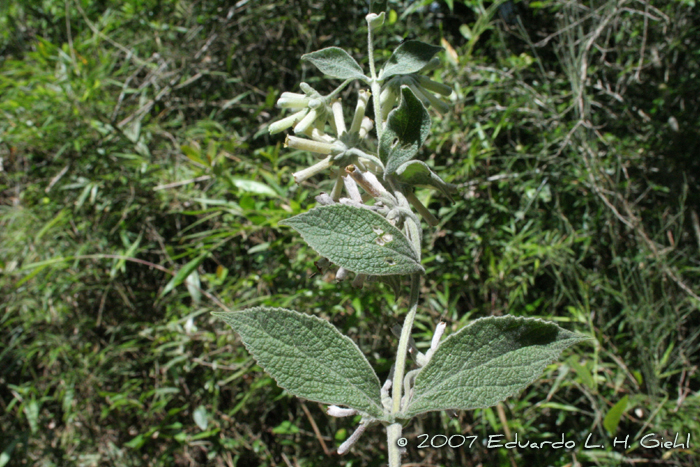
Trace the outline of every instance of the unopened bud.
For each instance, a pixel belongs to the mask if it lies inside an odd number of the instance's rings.
[[[345,268],[341,267],[337,270],[335,278],[337,282],[340,282],[344,281],[347,277],[347,271]]]
[[[366,20],[371,30],[374,30],[380,27],[384,24],[385,17],[385,13],[383,12],[379,14],[371,13],[366,16]]]
[[[365,90],[361,90],[358,94],[358,99],[357,104],[350,131],[352,133],[359,132],[364,118],[367,104],[371,95],[369,91]]]
[[[374,125],[373,121],[368,117],[364,117],[362,123],[360,127],[359,134],[360,138],[366,138],[369,133],[372,129]]]
[[[346,408],[342,408],[334,405],[330,405],[327,410],[327,414],[334,417],[345,417],[352,416],[357,414],[357,410]]]

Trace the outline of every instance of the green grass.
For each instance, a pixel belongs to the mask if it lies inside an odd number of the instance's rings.
[[[6,2],[0,16],[0,294],[0,465],[249,466],[384,465],[386,440],[381,429],[371,429],[352,453],[339,459],[331,453],[354,430],[353,420],[329,419],[320,405],[291,398],[257,367],[234,334],[208,314],[221,307],[191,286],[197,284],[231,310],[259,304],[292,308],[325,317],[356,341],[383,379],[388,374],[397,340],[390,332],[405,311],[406,299],[375,283],[357,291],[348,283],[336,284],[331,273],[312,276],[316,254],[278,221],[311,208],[314,194],[331,187],[321,176],[296,187],[290,174],[313,159],[309,155],[284,149],[282,136],[268,137],[265,126],[278,115],[274,100],[304,79],[322,92],[332,88],[298,60],[303,53],[336,44],[364,60],[363,3],[273,2],[156,1],[102,2]],[[617,465],[650,460],[676,466],[697,466],[698,449],[644,449],[635,444],[643,434],[699,433],[700,406],[698,373],[700,268],[699,183],[700,102],[697,90],[700,11],[688,1],[617,4],[601,0],[585,5],[563,2],[516,2],[520,23],[508,25],[479,1],[445,2],[401,16],[406,5],[390,2],[399,19],[386,25],[376,47],[389,53],[405,36],[438,44],[443,37],[455,52],[442,54],[446,66],[432,77],[456,88],[449,114],[433,117],[433,132],[421,157],[462,191],[454,204],[428,190],[417,194],[440,218],[440,226],[426,235],[424,294],[414,334],[419,346],[426,346],[438,319],[448,321],[448,332],[477,317],[504,314],[544,317],[594,338],[570,351],[527,390],[497,407],[451,416],[438,412],[416,420],[404,430],[411,443],[405,462],[417,465]],[[575,450],[535,450],[416,448],[422,433],[488,436],[508,433],[534,441],[558,439],[562,433],[577,443]],[[612,438],[631,434],[631,449],[612,448]],[[591,451],[582,446],[589,432],[607,447]]]

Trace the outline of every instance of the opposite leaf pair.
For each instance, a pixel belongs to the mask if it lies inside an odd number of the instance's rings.
[[[407,396],[400,412],[394,415],[382,402],[380,381],[369,363],[355,343],[324,319],[290,310],[276,308],[256,307],[241,311],[215,314],[239,333],[244,344],[263,369],[275,379],[279,386],[296,396],[330,405],[350,407],[360,413],[365,424],[380,422],[387,424],[409,419],[425,412],[451,409],[462,410],[489,407],[519,392],[535,380],[549,363],[557,359],[564,349],[586,338],[552,324],[536,319],[507,316],[479,319],[448,337],[439,344],[426,365],[419,370],[412,388],[406,387]]]

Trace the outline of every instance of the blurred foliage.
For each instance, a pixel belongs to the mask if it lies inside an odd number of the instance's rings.
[[[364,62],[366,2],[129,0],[121,2],[81,0],[0,3],[0,294],[0,465],[82,466],[99,465],[253,466],[384,465],[387,439],[379,428],[371,429],[350,455],[340,458],[331,453],[355,429],[352,420],[329,419],[318,405],[291,398],[257,367],[235,336],[207,313],[221,308],[208,294],[232,310],[255,304],[289,307],[326,317],[359,344],[383,379],[388,373],[396,343],[390,328],[401,320],[407,299],[378,284],[355,290],[348,283],[336,284],[331,273],[313,276],[315,253],[278,221],[312,207],[314,194],[331,186],[319,178],[296,187],[290,173],[311,161],[311,155],[282,149],[282,136],[268,137],[265,126],[278,115],[275,98],[304,80],[325,92],[332,87],[298,59],[304,53],[336,44]],[[442,219],[436,231],[426,230],[425,287],[415,334],[419,346],[427,346],[437,320],[446,320],[453,331],[476,317],[509,313],[551,319],[594,339],[572,351],[522,394],[496,407],[457,415],[434,413],[416,420],[405,431],[410,441],[406,461],[418,465],[616,465],[656,461],[678,466],[696,465],[697,449],[641,449],[639,436],[654,432],[667,439],[700,433],[699,360],[700,212],[700,97],[695,86],[700,68],[700,12],[691,1],[492,2],[478,0],[390,2],[388,20],[375,45],[383,60],[404,37],[442,44],[445,67],[432,77],[455,87],[451,113],[433,118],[433,133],[422,156],[437,172],[463,190],[454,204],[425,190],[417,195]],[[565,438],[577,442],[574,450],[487,449],[479,442],[470,447],[416,449],[422,433],[517,437],[535,442]],[[632,439],[628,450],[611,445],[614,435]],[[606,448],[584,449],[589,432]]]

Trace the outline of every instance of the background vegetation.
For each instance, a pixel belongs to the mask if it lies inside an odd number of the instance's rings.
[[[314,206],[313,196],[330,185],[320,177],[296,187],[290,173],[311,160],[311,155],[282,149],[283,136],[269,137],[265,126],[280,114],[273,104],[282,91],[294,91],[301,79],[326,92],[332,87],[298,60],[303,53],[338,44],[364,59],[366,2],[165,0],[35,0],[3,2],[0,26],[0,466],[379,466],[385,464],[385,433],[370,429],[350,455],[338,457],[332,453],[354,428],[353,420],[328,418],[320,405],[291,398],[260,370],[228,327],[208,315],[220,305],[199,293],[195,283],[232,309],[261,304],[293,308],[326,317],[360,345],[383,379],[388,373],[397,339],[390,332],[405,311],[406,299],[377,284],[357,290],[326,275],[313,275],[316,256],[290,229],[279,229],[276,222]],[[505,314],[544,317],[594,338],[570,351],[520,396],[491,409],[456,414],[434,413],[414,421],[405,431],[410,439],[407,466],[620,465],[634,463],[680,466],[698,465],[699,422],[700,164],[700,11],[693,0],[557,0],[484,3],[480,0],[389,2],[392,12],[377,45],[384,58],[406,36],[444,45],[443,68],[433,77],[455,87],[449,114],[433,117],[434,132],[422,157],[462,191],[454,204],[426,190],[419,195],[441,219],[438,229],[427,230],[424,293],[416,329],[419,345],[425,345],[440,318],[453,330],[478,317]],[[578,443],[574,450],[461,448],[417,449],[421,433],[517,436],[534,442],[565,437]],[[638,438],[653,432],[668,439],[691,432],[691,448],[643,449]],[[629,448],[612,447],[612,439],[630,434]],[[605,448],[584,449],[589,432]]]

